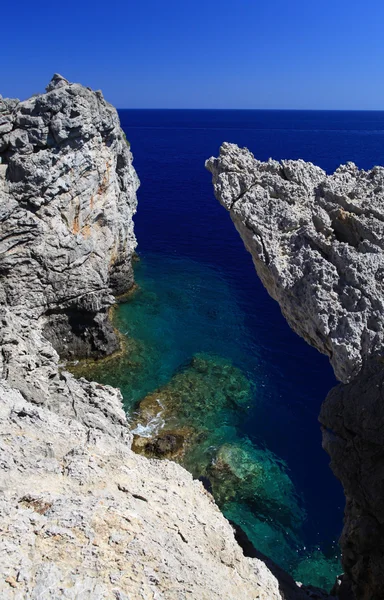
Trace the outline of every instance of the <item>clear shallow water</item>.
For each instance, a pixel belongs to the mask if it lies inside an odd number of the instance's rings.
[[[192,473],[208,475],[224,512],[243,527],[256,546],[304,582],[329,587],[334,579],[338,550],[335,544],[341,529],[344,500],[339,485],[329,470],[327,455],[321,450],[321,437],[317,421],[320,404],[335,381],[327,360],[289,330],[276,303],[270,299],[258,280],[250,258],[225,211],[214,200],[209,174],[204,170],[204,159],[216,154],[222,141],[231,141],[249,147],[258,158],[301,158],[312,161],[330,171],[346,160],[353,160],[364,169],[383,162],[384,113],[269,111],[125,111],[120,111],[121,123],[131,143],[142,186],[139,191],[139,210],[135,221],[141,259],[135,275],[142,290],[117,312],[117,324],[130,337],[130,361],[101,374],[101,378],[122,388],[129,412],[142,397],[163,386],[158,399],[175,398],[174,407],[180,421],[205,431],[200,442],[192,449],[186,462]],[[202,353],[203,368],[191,366],[192,356]],[[229,402],[230,390],[245,400],[236,404]]]

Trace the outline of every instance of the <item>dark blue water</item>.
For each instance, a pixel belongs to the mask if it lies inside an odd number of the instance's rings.
[[[147,349],[154,347],[153,372],[145,374],[148,388],[165,383],[189,357],[198,352],[213,352],[231,360],[255,385],[253,401],[240,425],[242,435],[259,448],[266,448],[284,461],[307,515],[300,532],[300,547],[318,548],[330,560],[339,553],[335,543],[341,531],[344,500],[339,484],[330,471],[328,458],[321,448],[321,437],[317,420],[320,404],[335,381],[328,361],[292,332],[281,315],[278,305],[269,297],[257,278],[252,262],[227,214],[214,198],[209,173],[204,170],[204,161],[212,155],[217,155],[222,142],[227,141],[248,147],[258,159],[300,158],[316,163],[330,173],[342,162],[353,160],[361,169],[384,163],[384,112],[183,110],[119,110],[121,123],[132,148],[135,166],[141,181],[138,212],[134,222],[142,261],[136,275],[145,293],[121,312],[122,323],[125,310],[128,333],[144,338]],[[243,507],[237,508],[243,515],[243,524],[254,517]],[[140,389],[141,382],[137,387],[135,401],[150,389]],[[307,578],[313,583],[325,583],[310,573]],[[295,574],[306,578],[305,566]],[[149,308],[156,294],[157,309]]]

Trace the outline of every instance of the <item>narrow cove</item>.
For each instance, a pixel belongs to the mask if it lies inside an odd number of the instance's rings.
[[[353,160],[364,169],[381,161],[383,114],[373,113],[285,111],[192,111],[120,110],[121,123],[132,146],[134,162],[140,178],[139,207],[135,225],[140,260],[136,267],[137,292],[115,312],[115,324],[127,337],[127,355],[119,361],[96,364],[88,376],[121,388],[134,431],[146,435],[154,431],[175,433],[165,444],[149,447],[154,452],[169,451],[197,477],[207,477],[222,511],[244,529],[256,547],[292,573],[297,580],[329,588],[340,570],[337,540],[341,532],[344,500],[340,485],[330,471],[329,459],[321,447],[321,436],[317,419],[320,406],[330,388],[336,383],[327,360],[290,331],[276,303],[268,296],[257,277],[253,264],[227,214],[214,199],[209,173],[204,171],[204,162],[225,140],[249,147],[259,159],[301,158],[312,161],[330,172],[343,162]]]
[[[114,360],[101,361],[80,369],[77,373],[121,389],[135,438],[133,447],[148,456],[172,458],[184,466],[197,478],[203,478],[226,517],[241,526],[257,549],[268,556],[303,583],[329,588],[340,570],[337,535],[329,525],[328,516],[319,514],[319,506],[310,506],[306,497],[305,479],[290,458],[290,451],[277,455],[278,443],[268,443],[286,424],[288,407],[276,414],[277,407],[270,401],[279,393],[263,357],[263,349],[253,338],[241,300],[234,287],[217,268],[185,258],[145,253],[136,265],[135,277],[138,287],[129,299],[118,307],[114,314],[115,325],[126,338],[127,352]],[[291,437],[298,446],[303,422],[290,416]],[[313,441],[307,452],[317,452]],[[320,441],[316,438],[317,450],[321,452]],[[318,426],[314,419],[313,430]]]

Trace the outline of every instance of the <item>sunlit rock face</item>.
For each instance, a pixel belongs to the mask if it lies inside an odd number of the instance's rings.
[[[384,413],[382,393],[383,365],[381,360],[384,330],[383,286],[384,264],[384,168],[376,167],[367,172],[359,169],[352,163],[340,166],[331,176],[309,162],[288,160],[260,162],[247,150],[225,142],[221,148],[219,157],[209,159],[205,165],[211,173],[216,197],[229,212],[233,221],[253,259],[257,272],[270,295],[279,302],[282,311],[291,327],[309,343],[329,357],[337,377],[346,384],[333,389],[323,405],[320,417],[323,428],[323,443],[331,458],[332,469],[343,484],[346,495],[345,523],[341,541],[344,568],[347,576],[344,580],[344,593],[365,600],[379,600],[384,597],[384,573],[381,567],[384,559],[382,500],[384,496],[382,470],[383,461]]]
[[[150,461],[132,452],[129,446],[129,431],[124,420],[109,433],[98,426],[97,422],[81,423],[75,415],[63,417],[56,412],[26,401],[19,392],[0,379],[0,443],[2,466],[0,470],[2,542],[0,548],[0,597],[5,600],[28,598],[85,598],[91,600],[122,598],[153,598],[176,600],[188,597],[204,600],[248,600],[256,596],[262,600],[304,600],[308,596],[287,577],[288,593],[283,592],[278,580],[260,559],[245,557],[236,541],[231,527],[202,485],[177,464],[169,461]],[[103,407],[99,408],[99,421],[103,420]],[[92,394],[88,402],[92,407]]]
[[[125,293],[133,284],[131,260],[136,245],[132,217],[136,210],[136,193],[138,179],[132,164],[132,156],[115,109],[105,101],[101,92],[69,82],[56,74],[47,88],[47,93],[35,96],[23,102],[0,98],[0,274],[0,301],[3,306],[12,306],[13,313],[40,320],[39,325],[62,357],[108,354],[117,348],[116,338],[108,320],[107,311],[114,301],[113,294]]]
[[[328,356],[339,380],[348,381],[358,373],[365,358],[382,347],[384,336],[384,307],[383,303],[384,261],[384,168],[376,167],[369,172],[361,171],[352,163],[340,166],[333,175],[327,176],[322,169],[304,161],[278,161],[259,162],[249,151],[230,144],[222,144],[219,157],[209,159],[206,166],[211,173],[216,197],[230,212],[231,217],[254,261],[257,272],[271,296],[279,302],[282,311],[291,327],[309,343]]]

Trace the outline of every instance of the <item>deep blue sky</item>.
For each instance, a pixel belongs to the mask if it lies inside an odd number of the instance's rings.
[[[384,4],[381,0],[358,2],[347,0],[276,0],[261,2],[257,0],[107,0],[83,1],[12,0],[1,4],[1,30],[0,93],[4,96],[26,97],[43,90],[54,72],[59,72],[71,80],[102,89],[106,98],[120,108],[259,108],[384,109],[384,38],[383,34]]]

